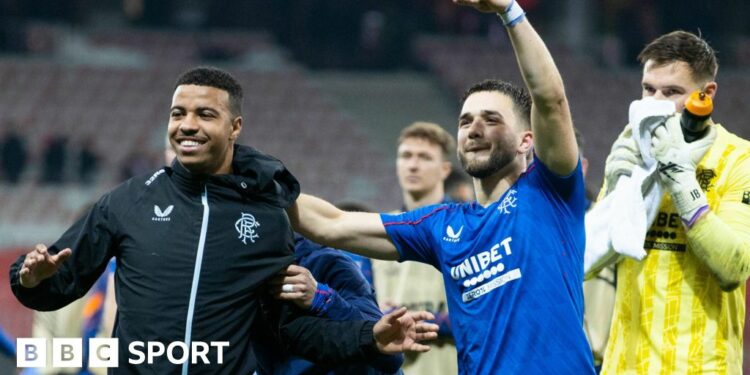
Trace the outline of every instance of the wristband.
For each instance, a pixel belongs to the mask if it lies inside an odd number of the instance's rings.
[[[681,218],[684,224],[688,229],[692,228],[695,223],[700,216],[704,213],[709,210],[709,206],[708,205],[704,205],[699,208],[695,212],[690,219],[686,221],[684,218]]]
[[[330,306],[330,302],[333,296],[333,291],[330,287],[323,283],[317,283],[317,288],[309,311],[318,316],[322,316],[326,312]]]
[[[697,219],[704,211],[708,209],[708,203],[701,189],[696,182],[687,187],[680,187],[680,190],[671,192],[671,195],[674,205],[678,212],[684,224],[690,229]]]
[[[512,27],[522,21],[525,17],[525,13],[521,7],[516,0],[513,0],[506,10],[497,14],[502,19],[504,26],[508,27]]]

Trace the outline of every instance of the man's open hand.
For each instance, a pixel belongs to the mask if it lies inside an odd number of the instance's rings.
[[[408,312],[404,306],[383,316],[376,324],[373,329],[376,343],[378,350],[385,354],[394,354],[404,352],[426,352],[430,350],[430,347],[420,343],[423,341],[437,338],[438,325],[425,322],[425,320],[434,320],[434,315],[426,311]]]
[[[30,288],[36,287],[42,281],[50,277],[56,273],[60,266],[72,253],[71,249],[67,248],[53,255],[48,252],[46,246],[42,244],[38,244],[31,252],[27,253],[23,264],[19,272],[19,279],[20,283],[23,287]]]

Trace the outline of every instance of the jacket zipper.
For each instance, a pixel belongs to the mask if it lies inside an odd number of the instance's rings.
[[[209,207],[207,197],[207,186],[204,185],[204,191],[201,195],[201,200],[203,207],[203,213],[202,222],[194,269],[190,297],[186,322],[185,337],[184,342],[189,351],[191,347],[192,331],[192,324],[195,308],[195,304],[199,282],[201,267],[207,233],[209,214]],[[182,366],[182,375],[187,375],[190,361],[186,360]]]

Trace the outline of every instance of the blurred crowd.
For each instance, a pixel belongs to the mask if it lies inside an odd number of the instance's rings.
[[[22,125],[6,119],[2,124],[0,138],[0,182],[11,184],[16,184],[24,180],[34,180],[44,185],[52,185],[66,183],[74,183],[86,185],[95,183],[99,171],[100,157],[92,139],[86,138],[74,144],[64,135],[52,132],[43,139],[37,156],[31,151]],[[38,170],[31,170],[30,165],[38,166]],[[132,174],[123,174],[129,178]]]
[[[25,30],[30,22],[44,21],[78,26],[85,25],[126,26],[198,30],[211,28],[269,30],[300,60],[314,68],[369,68],[388,69],[413,65],[417,59],[410,55],[408,46],[412,37],[420,33],[435,33],[461,35],[489,35],[502,33],[493,16],[453,6],[450,1],[430,0],[373,0],[352,2],[345,0],[292,0],[283,2],[222,0],[176,1],[172,0],[40,1],[3,0],[0,4],[0,51],[34,51],[39,41]],[[741,63],[750,26],[744,21],[750,13],[750,7],[738,0],[718,3],[694,0],[681,1],[609,0],[568,0],[560,1],[518,0],[528,14],[534,19],[541,34],[552,40],[572,41],[576,35],[585,35],[585,40],[576,42],[579,50],[592,54],[605,65],[637,65],[633,58],[646,42],[667,31],[679,29],[700,33],[717,48],[724,64]]]

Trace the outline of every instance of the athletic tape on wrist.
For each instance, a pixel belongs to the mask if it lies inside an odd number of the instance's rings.
[[[525,13],[521,7],[516,0],[513,0],[506,10],[497,14],[502,19],[504,26],[508,27],[512,27],[522,21],[525,17]]]

